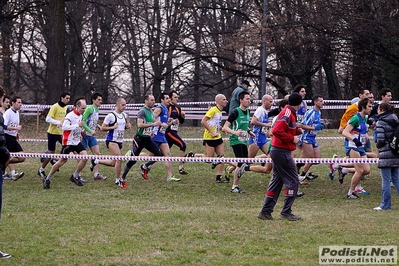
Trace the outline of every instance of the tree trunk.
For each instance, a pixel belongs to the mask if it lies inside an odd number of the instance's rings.
[[[65,44],[65,33],[66,29],[65,24],[65,0],[52,0],[47,7],[45,7],[47,17],[48,27],[45,29],[48,37],[47,46],[47,69],[45,89],[47,93],[46,99],[46,103],[50,104],[58,101],[60,93],[65,90],[65,51],[66,53]]]

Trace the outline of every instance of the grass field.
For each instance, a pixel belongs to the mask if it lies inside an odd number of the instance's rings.
[[[214,172],[208,163],[186,163],[185,168],[189,173],[181,182],[167,183],[163,163],[156,163],[149,174],[149,180],[142,179],[136,163],[128,176],[128,189],[122,190],[114,185],[113,169],[102,166],[100,171],[109,178],[105,181],[93,181],[88,165],[84,168],[83,177],[91,181],[83,187],[78,187],[68,180],[76,165],[71,159],[53,178],[50,190],[44,190],[37,172],[39,165],[38,159],[28,159],[22,164],[15,168],[26,173],[25,177],[17,181],[4,181],[3,192],[3,211],[0,223],[0,250],[11,254],[13,258],[0,260],[0,265],[314,265],[318,264],[318,248],[323,245],[395,245],[399,242],[398,229],[399,199],[394,191],[391,211],[377,212],[372,209],[380,204],[380,177],[378,168],[373,164],[369,180],[363,186],[372,193],[359,201],[345,199],[350,179],[345,179],[343,185],[328,179],[328,165],[313,166],[312,171],[320,175],[310,185],[299,188],[307,194],[294,203],[293,212],[303,217],[300,222],[279,221],[264,221],[256,218],[263,203],[265,191],[271,176],[247,172],[240,181],[240,186],[248,193],[242,194],[230,194],[231,184],[216,184]],[[333,153],[343,154],[342,141],[338,140],[319,141],[323,157],[331,157]],[[21,138],[46,138],[44,122],[37,135],[35,126],[25,126],[21,133]],[[43,152],[46,148],[46,143],[22,142],[25,152]],[[182,128],[180,135],[187,138],[202,137],[202,128]],[[201,142],[188,142],[188,150],[203,153]],[[284,197],[280,197],[273,216],[278,217]],[[334,130],[324,130],[320,136],[337,136]],[[226,145],[227,156],[233,157],[231,148]],[[124,143],[123,153],[130,149],[130,143]],[[104,155],[108,152],[102,142],[100,148]],[[134,130],[127,132],[126,138],[133,137]],[[177,164],[174,164],[174,174],[178,177]],[[177,155],[177,148],[173,147],[172,154]]]

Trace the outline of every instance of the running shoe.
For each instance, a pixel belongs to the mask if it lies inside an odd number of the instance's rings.
[[[347,195],[347,199],[362,199],[354,192],[353,192],[349,195]]]
[[[45,170],[41,170],[39,169],[37,173],[41,178],[46,178],[47,174],[46,176]]]
[[[301,220],[301,217],[293,214],[291,213],[292,214],[285,215],[281,214],[280,217],[280,219],[284,220],[293,221],[297,221]]]
[[[106,180],[107,178],[108,177],[101,175],[99,172],[94,178],[94,180],[103,181],[101,180]]]
[[[184,157],[194,157],[195,155],[191,150],[190,152],[184,155]]]
[[[240,178],[241,178],[242,175],[247,172],[246,169],[248,166],[249,165],[245,163],[244,162],[238,170],[237,173],[237,177]]]
[[[215,161],[211,163],[213,164],[212,165],[211,168],[214,169],[215,169],[217,165],[221,164],[221,162]],[[224,156],[220,154],[219,154],[218,153],[217,158],[220,158]]]
[[[220,179],[216,179],[216,182],[219,183],[229,183],[229,180],[225,179],[224,179],[218,178]]]
[[[91,159],[90,168],[91,173],[93,171],[96,164],[95,163],[95,159]]]
[[[127,182],[126,180],[122,180],[120,183],[121,190],[122,189],[127,189],[127,184],[126,186]]]
[[[16,181],[24,176],[24,172],[18,172],[20,173],[16,172],[11,176],[11,177],[13,181]]]
[[[340,167],[339,166],[338,171],[339,175],[338,180],[340,184],[343,184],[343,181],[346,174],[343,173],[342,170],[344,168]]]
[[[361,190],[356,190],[355,192],[356,194],[365,195],[370,195],[370,192],[366,191],[363,187]]]
[[[306,179],[309,180],[313,180],[317,178],[318,176],[318,175],[311,173],[313,172],[308,172],[306,176]]]
[[[301,181],[299,182],[301,186],[302,185],[309,185],[310,183],[306,180]]]
[[[179,178],[177,178],[173,176],[172,176],[168,178],[167,177],[167,181],[172,181],[177,182],[182,180]]]
[[[232,177],[233,179],[233,173],[229,171],[229,166],[226,166],[225,171],[225,178],[228,183]]]
[[[51,181],[49,179],[43,178],[42,180],[43,184],[43,188],[46,189],[50,189],[50,187]]]
[[[307,181],[306,180],[306,175],[302,175],[298,174],[298,178],[299,182]]]
[[[44,162],[46,158],[40,157],[40,162],[43,163]],[[51,153],[47,150],[43,153],[48,154],[49,154]]]
[[[73,174],[72,174],[70,178],[70,181],[74,183],[78,186],[83,186],[83,182],[82,184],[80,177],[75,178]]]
[[[305,192],[299,192],[298,190],[296,198],[297,197],[301,197],[305,195]]]
[[[3,174],[3,180],[13,180],[11,176],[7,173]]]
[[[143,179],[147,179],[148,177],[148,175],[147,175],[150,169],[148,168],[144,168],[144,165],[142,165],[140,166],[141,172],[141,176],[142,174]]]
[[[179,174],[184,175],[188,175],[188,172],[185,171],[184,168],[180,168],[182,169],[179,169]]]
[[[335,176],[334,174],[335,170],[333,166],[334,163],[333,162],[329,164],[329,170],[330,168],[329,176],[330,180],[334,180]],[[336,155],[335,153],[332,158],[333,158],[333,159],[338,157],[337,153]]]
[[[128,150],[124,156],[133,156],[133,154],[131,150]],[[125,162],[125,160],[122,161]]]
[[[235,189],[231,189],[231,193],[237,193],[242,194],[246,192],[238,187],[233,188]]]
[[[261,212],[263,211],[259,212],[258,216],[256,217],[262,220],[274,220],[274,219],[271,214],[272,213],[266,212]]]
[[[11,255],[0,251],[0,258],[11,258]]]

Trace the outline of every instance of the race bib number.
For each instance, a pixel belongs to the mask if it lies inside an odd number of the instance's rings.
[[[269,131],[270,127],[262,127],[261,129],[261,133],[265,135],[267,135]]]
[[[221,130],[221,126],[220,125],[216,125],[215,127],[215,131],[218,135],[219,134]]]
[[[116,141],[123,141],[124,135],[124,130],[118,130],[116,133]]]
[[[171,130],[178,131],[179,125],[179,123],[175,124],[172,124],[170,128]]]
[[[72,133],[72,139],[75,140],[80,140],[82,131],[80,129],[78,130],[74,130]]]
[[[166,131],[164,127],[160,126],[158,132],[164,134],[165,134]]]
[[[244,131],[243,131],[241,136],[238,137],[238,140],[242,142],[246,142],[248,139],[248,133]]]
[[[89,126],[89,127],[92,131],[96,130],[97,125],[98,124],[94,122],[96,121],[91,120]]]
[[[360,137],[360,141],[362,144],[366,144],[367,140],[368,139],[366,134],[361,134]]]
[[[148,127],[143,130],[143,135],[150,136],[152,135],[152,128],[150,127]]]

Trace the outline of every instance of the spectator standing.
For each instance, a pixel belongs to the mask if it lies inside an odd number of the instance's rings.
[[[285,185],[285,189],[284,191],[285,197],[283,209],[282,209],[280,218],[289,220],[290,221],[297,221],[301,219],[301,217],[293,214],[291,208],[296,198],[299,186],[299,182],[298,178],[297,169],[293,158],[292,153],[296,148],[299,139],[298,135],[302,134],[302,130],[298,127],[296,120],[296,111],[300,108],[302,101],[302,96],[296,93],[292,93],[288,99],[288,105],[279,114],[272,130],[272,147],[270,153],[272,159],[274,163],[273,168],[273,175],[268,186],[263,207],[257,217],[264,220],[274,220],[272,213],[279,197],[283,185]]]
[[[381,103],[390,103],[390,102],[392,99],[392,93],[390,89],[388,88],[384,88],[380,90],[379,93],[380,99],[381,97],[380,103],[375,102],[373,106],[373,108],[370,114],[368,120],[369,125],[370,123],[370,127],[374,129],[376,125],[376,123],[378,119],[378,108]],[[374,141],[376,144],[377,140],[377,133],[375,129],[374,131]]]
[[[229,115],[240,105],[240,101],[239,97],[240,93],[245,92],[243,91],[248,92],[249,87],[251,87],[251,86],[248,80],[243,80],[239,86],[233,90],[230,100],[229,105]]]
[[[392,152],[389,141],[394,138],[393,137],[396,127],[399,123],[398,117],[394,113],[394,107],[388,103],[384,102],[379,105],[378,110],[378,117],[376,125],[377,139],[376,145],[379,152],[378,168],[380,168],[382,183],[381,187],[382,191],[381,202],[379,206],[374,208],[374,210],[387,210],[391,209],[391,188],[390,183],[392,182],[399,196],[399,155]]]

